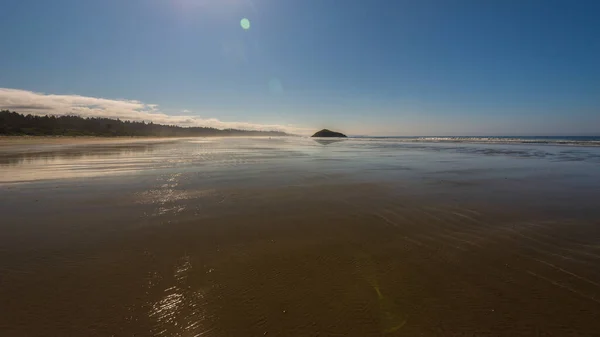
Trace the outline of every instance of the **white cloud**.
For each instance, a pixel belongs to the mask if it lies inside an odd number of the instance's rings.
[[[93,117],[118,118],[122,120],[154,122],[158,124],[177,125],[187,127],[195,126],[210,127],[221,129],[230,128],[249,130],[274,130],[297,134],[307,134],[311,130],[287,125],[279,125],[259,124],[244,122],[226,122],[213,118],[202,118],[191,115],[181,115],[177,116],[164,114],[159,109],[158,105],[145,103],[134,100],[116,99],[118,100],[72,95],[58,95],[38,93],[25,90],[5,88],[0,88],[0,109],[6,109],[24,114],[41,115],[77,115],[83,117]],[[183,113],[192,113],[188,110],[183,110]]]

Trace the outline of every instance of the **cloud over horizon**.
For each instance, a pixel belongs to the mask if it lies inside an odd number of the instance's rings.
[[[169,115],[161,112],[157,104],[149,104],[134,100],[97,98],[77,95],[61,95],[40,93],[26,90],[6,88],[0,88],[0,109],[14,111],[25,114],[40,115],[76,115],[82,117],[99,117],[135,121],[141,121],[152,122],[157,124],[176,125],[184,127],[209,127],[223,129],[227,128],[264,131],[282,131],[295,134],[307,134],[309,129],[285,125],[247,123],[249,122],[229,122],[221,121],[215,118],[203,118],[191,115]],[[192,113],[188,110],[183,110],[184,113]]]

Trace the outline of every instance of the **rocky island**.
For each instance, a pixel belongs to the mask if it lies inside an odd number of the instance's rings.
[[[329,137],[346,138],[347,136],[341,133],[332,131],[327,129],[323,129],[323,130],[317,132],[311,137]]]

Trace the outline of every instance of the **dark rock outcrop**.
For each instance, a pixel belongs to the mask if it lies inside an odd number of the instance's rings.
[[[313,137],[329,137],[346,138],[347,136],[341,133],[332,131],[327,129],[322,129],[324,130],[319,131],[312,136]]]

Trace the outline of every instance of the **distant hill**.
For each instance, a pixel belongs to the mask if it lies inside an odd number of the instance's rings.
[[[3,109],[0,113],[0,135],[21,135],[44,136],[54,135],[71,136],[100,136],[104,137],[125,136],[175,137],[214,136],[288,136],[285,132],[271,131],[254,131],[230,129],[219,129],[204,127],[183,127],[171,125],[165,125],[141,122],[122,121],[118,119],[100,118],[84,118],[77,116],[41,116],[25,115]]]
[[[332,131],[327,129],[323,129],[314,134],[312,137],[331,137],[346,138],[347,136],[341,133]]]

